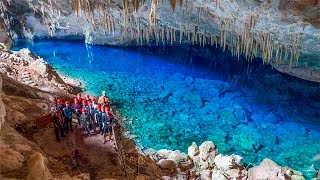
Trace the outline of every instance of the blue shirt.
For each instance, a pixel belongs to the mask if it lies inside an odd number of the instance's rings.
[[[63,112],[65,117],[70,118],[72,118],[72,111],[71,107],[65,107],[64,109],[63,107]]]

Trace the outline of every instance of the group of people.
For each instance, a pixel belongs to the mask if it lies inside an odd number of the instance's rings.
[[[73,131],[72,123],[72,119],[74,116],[77,120],[78,128],[84,128],[90,138],[92,130],[94,135],[100,133],[103,137],[103,144],[107,142],[107,137],[109,137],[108,141],[112,141],[112,127],[115,123],[115,119],[113,116],[113,112],[110,106],[110,101],[106,94],[103,90],[101,98],[100,96],[97,103],[95,97],[91,97],[87,95],[83,98],[79,92],[74,99],[73,105],[68,101],[63,102],[63,99],[57,99],[54,109],[53,108],[52,118],[55,129],[55,133],[57,141],[60,141],[61,137],[65,136],[68,131]]]

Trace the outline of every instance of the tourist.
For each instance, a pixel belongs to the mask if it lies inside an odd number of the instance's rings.
[[[97,125],[95,122],[95,111],[96,111],[93,107],[91,102],[89,102],[88,105],[89,108],[88,113],[90,119],[90,123],[91,127],[93,130],[94,134],[96,133],[96,129]]]
[[[63,109],[63,113],[65,118],[65,121],[67,129],[68,130],[72,131],[73,130],[72,127],[72,108],[70,106],[70,102],[68,101],[65,102],[66,107]]]
[[[102,93],[102,96],[99,97],[98,102],[100,104],[105,105],[109,105],[110,104],[110,100],[109,99],[106,95],[106,93],[104,90]]]
[[[93,95],[91,98],[92,105],[94,109],[97,109],[96,99]]]
[[[85,108],[88,113],[90,109],[88,105],[87,100],[83,99],[85,100],[82,100],[82,108]]]
[[[89,127],[90,123],[90,117],[88,115],[87,110],[86,108],[82,108],[81,111],[82,113],[80,117],[81,124],[81,128],[82,127],[86,130],[89,137],[90,137],[90,131]]]
[[[98,123],[99,127],[99,131],[101,134],[102,136],[103,132],[103,125],[102,116],[101,105],[97,105],[97,109],[95,115],[95,122]]]
[[[56,108],[61,111],[62,111],[64,107],[64,104],[62,103],[62,99],[58,98],[56,102]]]
[[[89,95],[87,95],[86,94],[85,99],[88,103],[91,102],[91,99]]]
[[[109,141],[112,141],[112,137],[111,139],[112,133],[112,125],[111,123],[112,119],[112,115],[106,111],[108,111],[108,109],[109,108],[105,107],[105,115],[103,119],[103,143],[104,145],[107,141],[106,142],[106,137],[109,136]]]
[[[78,129],[81,125],[80,117],[81,113],[81,108],[82,108],[80,104],[79,106],[79,102],[78,98],[75,98],[74,101],[73,108],[72,106],[73,111],[77,118],[78,122]]]
[[[63,121],[60,114],[60,110],[59,109],[55,109],[53,113],[52,114],[52,121],[54,125],[55,130],[56,140],[59,142],[62,136],[63,138],[65,135],[63,131],[63,126],[62,128]]]
[[[79,105],[81,105],[82,102],[81,93],[78,93],[76,98]]]
[[[108,135],[109,133],[109,141],[110,141],[114,140],[112,138],[112,128],[114,124],[114,120],[113,115],[109,112],[107,112],[107,116],[109,124]]]

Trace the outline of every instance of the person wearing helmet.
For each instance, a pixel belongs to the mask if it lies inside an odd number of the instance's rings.
[[[82,108],[85,108],[87,113],[89,113],[90,109],[88,102],[85,98],[83,101],[82,99]]]
[[[88,103],[92,101],[91,100],[90,95],[86,95],[85,98],[85,99]]]
[[[91,98],[92,105],[94,109],[97,109],[96,99],[93,95]]]
[[[80,117],[81,125],[81,127],[85,127],[84,128],[87,132],[87,133],[90,138],[90,131],[89,126],[90,122],[90,118],[87,112],[87,109],[86,108],[82,108],[81,111],[82,113]]]
[[[76,98],[79,105],[81,105],[83,99],[81,97],[81,93],[78,93]]]
[[[103,113],[101,109],[101,106],[99,105],[97,105],[97,109],[95,115],[95,123],[97,123],[99,127],[99,131],[101,134],[102,136],[103,132],[103,128],[102,113]]]
[[[65,119],[67,130],[73,131],[71,130],[73,130],[72,127],[72,108],[70,106],[70,102],[68,101],[65,102],[66,107],[63,109],[63,112]]]
[[[108,105],[110,104],[110,100],[109,99],[106,95],[106,93],[104,90],[102,93],[102,96],[99,97],[98,102],[99,104]]]
[[[105,113],[103,119],[103,143],[104,145],[107,141],[106,139],[109,135],[109,141],[112,141],[112,137],[111,139],[112,133],[112,125],[111,123],[112,119],[111,114],[106,111],[108,111],[108,107],[105,107]]]
[[[95,122],[95,113],[96,111],[93,107],[91,102],[89,102],[88,105],[89,109],[88,112],[90,118],[90,122],[91,128],[92,128],[94,133],[96,133],[96,129],[97,125]]]
[[[112,128],[115,122],[114,119],[113,115],[109,112],[107,112],[108,124],[109,122],[108,127],[108,129],[109,141],[113,141],[112,136],[113,133]]]
[[[61,112],[63,110],[64,106],[63,101],[62,103],[62,99],[58,98],[56,102],[56,108],[60,110]]]
[[[81,125],[80,117],[81,113],[81,109],[82,107],[83,106],[79,105],[79,101],[76,97],[74,100],[74,103],[72,107],[73,111],[73,113],[77,116],[78,124],[78,129]]]
[[[52,114],[52,120],[55,130],[55,132],[56,140],[59,142],[62,136],[63,138],[65,135],[63,131],[62,122],[61,116],[60,114],[60,110],[57,109],[56,108]]]

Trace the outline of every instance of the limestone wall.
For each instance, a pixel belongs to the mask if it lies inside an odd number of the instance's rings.
[[[6,114],[5,107],[5,106],[1,98],[2,88],[2,78],[0,74],[0,129],[1,131],[1,127],[5,120],[4,118]]]

